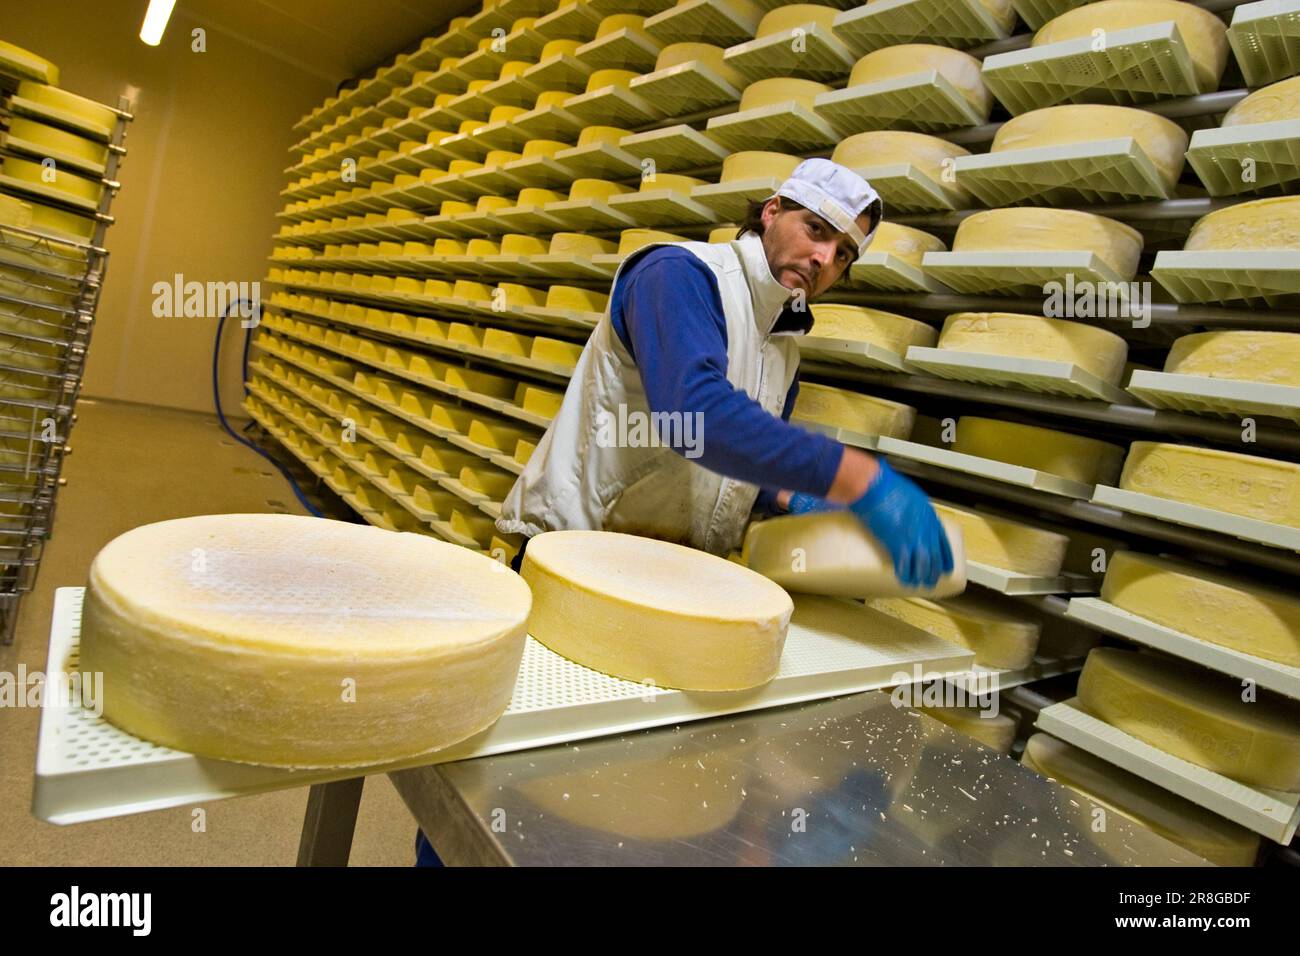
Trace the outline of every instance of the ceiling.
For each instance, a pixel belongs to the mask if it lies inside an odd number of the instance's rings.
[[[187,31],[195,25],[236,38],[299,69],[337,84],[364,74],[390,61],[398,53],[411,48],[455,17],[480,6],[478,0],[290,0],[178,0],[168,31],[180,26]],[[141,21],[148,2],[139,0]]]

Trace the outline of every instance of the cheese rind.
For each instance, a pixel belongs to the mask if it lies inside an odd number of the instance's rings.
[[[1146,110],[1106,104],[1069,104],[1029,111],[1010,119],[997,130],[990,149],[992,153],[1112,139],[1130,135],[1157,169],[1166,188],[1171,190],[1177,182],[1183,168],[1189,135],[1173,121]]]
[[[1081,794],[1105,809],[1153,831],[1162,837],[1222,866],[1252,866],[1258,854],[1260,837],[1221,816],[1087,752],[1043,733],[1035,733],[1026,743],[1021,764]],[[1108,831],[1096,829],[1094,816],[1087,807],[1086,820],[1093,841],[1105,847],[1113,841],[1117,852],[1127,854],[1120,846],[1123,836],[1108,837]]]
[[[1300,464],[1201,447],[1139,441],[1132,444],[1119,481],[1119,488],[1300,529]]]
[[[1139,617],[1210,643],[1293,667],[1300,667],[1300,600],[1288,593],[1186,562],[1123,550],[1111,556],[1100,594],[1102,599]]]
[[[773,178],[783,180],[789,176],[797,165],[802,161],[800,157],[773,151],[746,150],[733,153],[723,160],[719,182],[728,182]]]
[[[871,171],[884,166],[907,165],[915,167],[947,195],[957,209],[973,205],[969,191],[954,179],[951,172],[955,158],[969,155],[969,150],[935,136],[907,131],[889,130],[874,130],[848,136],[834,148],[831,159],[871,179]]]
[[[942,601],[933,601],[923,598],[875,598],[867,600],[867,606],[973,651],[977,665],[995,668],[1021,669],[1032,663],[1041,630],[1041,621],[1020,613],[983,595],[968,592]]]
[[[739,104],[739,110],[742,111],[791,102],[797,103],[811,110],[817,95],[829,91],[832,87],[814,81],[787,77],[776,77],[755,81],[744,88]]]
[[[947,252],[947,245],[936,237],[917,229],[885,221],[879,224],[867,248],[868,253],[888,253],[916,268],[921,268],[924,255],[928,252]]]
[[[1080,707],[1095,717],[1167,753],[1250,786],[1289,792],[1300,792],[1300,704],[1259,691],[1256,700],[1243,701],[1242,684],[1234,678],[1215,673],[1182,660],[1115,648],[1096,648],[1089,654],[1078,683],[1077,699]]]
[[[1174,342],[1166,359],[1164,371],[1169,373],[1292,386],[1300,386],[1300,334],[1285,332],[1242,331],[1211,331],[1182,336]]]
[[[693,42],[681,42],[666,45],[657,56],[655,67],[655,72],[669,69],[686,63],[695,62],[711,71],[734,86],[740,88],[746,84],[743,74],[732,65],[724,60],[725,49],[709,43]]]
[[[626,534],[575,530],[542,533],[530,539],[520,572],[534,593],[528,632],[548,648],[585,666],[633,681],[652,681],[658,686],[694,690],[739,690],[763,685],[776,675],[793,605],[788,595],[775,584],[733,562],[675,544]]]
[[[950,522],[943,523],[953,555],[954,569],[931,588],[906,588],[898,581],[889,552],[864,528],[860,519],[845,510],[813,514],[784,516],[752,523],[746,532],[741,559],[746,566],[793,592],[857,598],[914,595],[945,597],[961,593],[966,585],[962,530]]]
[[[800,386],[792,419],[845,429],[867,435],[881,435],[898,438],[906,438],[910,435],[917,411],[910,406],[844,389],[803,381]]]
[[[1028,207],[1010,207],[982,211],[965,218],[957,228],[952,245],[953,252],[1030,251],[1092,251],[1124,281],[1131,281],[1136,274],[1143,243],[1142,235],[1131,226],[1093,214],[1075,210]]]
[[[1111,484],[1120,472],[1125,453],[1124,447],[1085,437],[1041,427],[964,415],[958,422],[953,451],[1042,471],[1070,480],[1092,484]]]
[[[92,564],[81,633],[81,669],[104,674],[104,716],[112,723],[149,741],[214,758],[289,767],[353,766],[392,761],[442,748],[464,739],[495,721],[510,700],[522,651],[530,599],[524,582],[481,559],[423,535],[397,534],[356,524],[290,515],[204,515],[147,525],[121,535],[102,549]]]
[[[1053,577],[1060,574],[1070,541],[1066,535],[1001,517],[964,508],[937,500],[932,503],[940,518],[957,525],[960,529],[967,559],[1011,572],[1036,576]]]
[[[987,717],[976,707],[949,707],[923,707],[917,709],[959,732],[975,739],[986,746],[1000,753],[1009,754],[1017,732],[1017,722],[1007,714],[1000,713]]]
[[[1033,315],[993,312],[987,313],[967,313],[948,315],[938,339],[938,348],[958,351],[1058,361],[1075,365],[1116,386],[1121,383],[1128,352],[1127,341],[1110,331],[1081,323]]]
[[[1300,119],[1300,76],[1295,76],[1254,91],[1231,108],[1224,117],[1221,126],[1226,127]]]
[[[1184,251],[1300,250],[1300,196],[1282,196],[1235,204],[1208,214],[1194,224],[1184,245]]]
[[[1067,11],[1046,23],[1034,36],[1032,46],[1036,47],[1083,37],[1093,37],[1098,30],[1111,32],[1169,21],[1174,22],[1191,59],[1199,92],[1206,93],[1215,90],[1226,65],[1228,45],[1225,23],[1212,13],[1182,0],[1102,0]]]
[[[935,329],[926,323],[903,316],[866,307],[828,303],[812,305],[814,324],[810,334],[816,336],[872,343],[900,356],[905,355],[907,348],[913,345],[927,347],[935,344],[937,336]]]
[[[983,82],[981,61],[967,53],[947,47],[920,43],[906,43],[886,46],[867,54],[858,60],[851,71],[848,82],[849,87],[869,84],[924,71],[938,71],[985,120],[991,111],[993,97]]]

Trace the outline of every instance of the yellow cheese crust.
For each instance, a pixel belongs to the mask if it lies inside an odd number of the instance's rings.
[[[969,416],[963,416],[958,422],[953,451],[1038,470],[1072,480],[1092,484],[1111,484],[1120,472],[1125,452],[1124,447],[1081,436],[1042,427]]]
[[[948,315],[938,339],[938,348],[968,352],[1059,361],[1076,365],[1114,385],[1121,383],[1127,357],[1127,342],[1110,331],[1081,323],[1014,313],[966,313]]]

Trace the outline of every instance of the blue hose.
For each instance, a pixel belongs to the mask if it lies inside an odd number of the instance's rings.
[[[212,373],[212,386],[214,407],[221,426],[234,440],[255,452],[274,465],[286,480],[301,504],[312,516],[325,517],[306,497],[290,472],[276,459],[256,444],[242,437],[232,429],[223,412],[219,391],[219,364],[223,327],[231,309],[244,303],[256,307],[256,303],[246,299],[239,299],[228,305],[221,315],[217,326],[213,352]],[[248,359],[253,325],[245,328],[245,336],[242,354],[241,376],[244,393],[248,395],[247,376]]]

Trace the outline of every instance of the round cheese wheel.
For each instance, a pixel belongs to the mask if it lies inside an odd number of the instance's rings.
[[[877,49],[858,60],[851,71],[848,83],[849,87],[878,82],[923,71],[937,70],[985,120],[991,111],[993,97],[984,84],[981,73],[981,61],[967,53],[947,47],[928,44],[898,44]]]
[[[1002,125],[995,135],[990,152],[997,152],[1103,140],[1127,136],[1132,136],[1155,166],[1167,188],[1172,188],[1177,182],[1183,168],[1189,135],[1173,121],[1145,110],[1103,104],[1072,104],[1034,110],[1012,118]]]
[[[588,93],[608,86],[613,86],[619,88],[626,88],[631,80],[642,74],[635,71],[620,69],[603,69],[594,71],[589,77],[585,88]]]
[[[1207,214],[1195,223],[1184,246],[1185,251],[1232,250],[1300,250],[1300,195],[1256,200],[1238,204]]]
[[[736,87],[743,87],[745,83],[743,75],[732,65],[724,61],[725,50],[721,47],[708,43],[694,42],[682,42],[667,45],[660,52],[656,60],[655,71],[665,70],[689,62],[697,62]]]
[[[740,151],[730,155],[723,160],[721,168],[720,182],[730,182],[757,179],[777,178],[783,180],[789,176],[801,161],[801,157],[770,151]]]
[[[889,253],[917,268],[921,267],[923,258],[926,252],[938,252],[947,251],[947,246],[938,238],[915,228],[884,221],[879,224],[868,246],[867,252],[878,253]]]
[[[1076,365],[1110,383],[1119,386],[1124,373],[1128,347],[1124,339],[1108,330],[1080,323],[1034,315],[995,312],[983,313],[964,312],[947,316],[938,341],[938,348],[958,351],[1059,361]]]
[[[552,57],[563,55],[573,55],[583,42],[573,39],[561,38],[548,41],[543,47],[540,54],[539,62],[543,62]]]
[[[621,231],[617,253],[624,256],[646,245],[654,243],[683,242],[687,241],[685,237],[672,233],[650,229],[633,228]]]
[[[633,14],[615,14],[602,18],[594,36],[598,39],[622,29],[640,29],[643,25],[645,17]]]
[[[605,142],[616,144],[626,136],[630,135],[632,131],[622,128],[600,125],[586,126],[580,134],[577,142],[577,146],[587,146],[598,143]]]
[[[1141,234],[1128,225],[1086,212],[1043,208],[1017,207],[986,210],[972,215],[961,222],[954,236],[953,251],[1006,251],[1023,250],[1044,251],[1085,250],[1094,252],[1126,282],[1135,276],[1143,242]]]
[[[740,99],[739,110],[743,111],[788,102],[796,102],[812,110],[816,96],[831,89],[828,85],[813,81],[786,77],[777,77],[759,80],[746,86]]]
[[[1115,31],[1170,21],[1175,22],[1192,61],[1199,92],[1215,91],[1226,64],[1228,49],[1225,23],[1215,14],[1182,0],[1102,0],[1072,9],[1049,21],[1034,36],[1032,46],[1040,46],[1093,35],[1095,30]]]
[[[1300,333],[1240,330],[1220,330],[1185,335],[1175,341],[1166,359],[1163,371],[1170,373],[1293,386],[1300,386]]]
[[[818,303],[811,306],[814,322],[810,335],[872,343],[899,355],[904,355],[909,346],[929,347],[935,344],[937,334],[934,328],[926,323],[908,317],[866,307],[842,304]]]
[[[530,158],[538,156],[551,156],[563,149],[569,148],[572,144],[565,143],[560,141],[541,139],[532,139],[523,145],[522,154],[523,158]]]
[[[630,187],[617,183],[605,180],[584,177],[575,179],[571,185],[568,196],[569,200],[606,200],[612,196],[623,194],[634,191]]]
[[[956,440],[951,447],[953,451],[1042,471],[1071,480],[1091,484],[1111,484],[1120,473],[1126,449],[1122,446],[1049,428],[964,415],[958,420]]]
[[[440,749],[462,740],[492,724],[509,703],[523,649],[530,597],[524,582],[494,561],[422,535],[394,533],[363,525],[293,515],[235,514],[176,519],[138,527],[106,544],[92,563],[81,630],[81,670],[104,674],[104,715],[112,724],[150,741],[213,758],[288,767],[354,766],[393,761]]]
[[[865,132],[852,135],[842,140],[832,153],[831,159],[870,178],[869,171],[884,166],[903,164],[915,166],[949,196],[950,200],[959,208],[971,205],[971,198],[967,190],[945,173],[951,166],[956,157],[969,155],[969,151],[960,146],[937,137],[915,132],[886,130]]]
[[[1300,119],[1300,75],[1261,88],[1250,94],[1230,109],[1222,121],[1223,127]]]
[[[643,178],[640,185],[640,191],[647,192],[665,189],[688,196],[694,187],[705,184],[706,180],[678,174],[657,173],[652,176]]]
[[[571,91],[563,90],[548,90],[539,94],[535,103],[535,109],[543,109],[560,107],[569,99],[574,95]]]
[[[763,685],[776,675],[793,606],[790,597],[776,584],[733,562],[693,549],[640,536],[596,531],[574,530],[541,533],[530,540],[520,572],[534,594],[527,630],[535,639],[570,660],[614,676],[688,690],[739,690]]]

